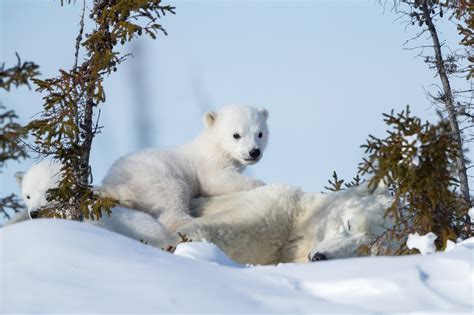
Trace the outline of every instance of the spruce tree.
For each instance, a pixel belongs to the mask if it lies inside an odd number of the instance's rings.
[[[82,3],[82,15],[76,45],[74,66],[69,70],[60,70],[58,75],[53,78],[34,80],[38,91],[44,94],[43,108],[39,118],[28,123],[28,129],[35,138],[33,150],[41,155],[51,156],[62,164],[62,179],[57,188],[51,189],[47,197],[51,207],[42,211],[41,215],[65,217],[77,220],[100,218],[103,212],[109,213],[116,201],[96,194],[92,189],[92,173],[89,159],[94,137],[100,132],[98,117],[99,107],[107,100],[103,83],[108,76],[117,70],[120,64],[126,60],[129,55],[119,52],[118,47],[143,35],[155,39],[159,32],[166,34],[165,29],[157,21],[167,13],[174,13],[174,7],[161,4],[161,0],[94,0],[89,12],[85,0]],[[84,18],[90,18],[94,27],[89,31],[85,30]],[[84,60],[80,62],[80,49],[84,49]]]
[[[457,144],[458,153],[454,163],[460,191],[465,203],[471,204],[470,191],[468,177],[468,160],[465,155],[465,144],[468,133],[473,124],[468,122],[473,120],[472,93],[472,85],[468,84],[467,88],[457,90],[453,88],[451,78],[459,76],[471,78],[473,69],[472,64],[473,60],[472,51],[474,43],[472,39],[473,30],[473,6],[470,1],[462,0],[394,0],[394,9],[402,16],[407,18],[407,27],[411,25],[419,28],[415,36],[406,42],[410,44],[418,40],[427,39],[427,43],[406,48],[413,50],[420,50],[419,54],[428,65],[430,69],[434,70],[439,80],[440,86],[436,92],[428,92],[429,99],[432,104],[441,109],[450,125],[450,131],[454,140]],[[457,50],[447,49],[445,40],[443,41],[438,30],[437,23],[440,19],[450,19],[457,15],[459,23],[457,27],[463,36],[460,42],[468,48],[460,54]],[[466,66],[466,59],[470,64]]]
[[[444,119],[434,125],[427,122],[423,122],[418,117],[412,116],[408,107],[400,113],[384,114],[384,121],[389,127],[387,138],[378,138],[371,135],[363,147],[368,155],[359,166],[360,175],[370,175],[369,188],[375,189],[381,182],[391,187],[394,194],[394,200],[391,206],[386,211],[385,216],[391,218],[394,223],[372,246],[378,253],[389,254],[399,254],[410,253],[406,246],[408,234],[416,232],[423,235],[431,231],[437,235],[436,245],[438,249],[443,249],[446,245],[447,240],[455,241],[459,238],[466,238],[472,236],[472,226],[467,214],[469,207],[458,190],[459,183],[455,175],[454,163],[458,157],[459,151],[458,144],[452,133],[450,123]]]
[[[28,156],[26,148],[23,143],[27,136],[27,130],[17,122],[18,118],[14,110],[8,110],[4,105],[0,103],[0,170],[5,167],[8,161],[17,161],[24,159]],[[18,54],[16,54],[18,64],[7,69],[3,63],[0,68],[0,88],[6,91],[10,91],[13,87],[17,88],[21,86],[26,86],[30,88],[29,80],[39,75],[38,66],[32,62],[22,62]],[[9,220],[12,213],[20,212],[24,207],[20,199],[14,193],[4,197],[0,196],[0,212]]]

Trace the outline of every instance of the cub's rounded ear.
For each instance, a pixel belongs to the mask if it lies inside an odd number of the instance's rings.
[[[23,179],[23,178],[25,174],[25,172],[19,171],[14,174],[14,176],[15,178],[19,185],[20,184],[21,186]]]
[[[258,111],[265,119],[268,119],[269,115],[268,111],[264,108],[259,108]]]
[[[217,113],[213,112],[207,112],[203,117],[203,121],[205,126],[208,127],[212,126],[215,122],[217,115]]]

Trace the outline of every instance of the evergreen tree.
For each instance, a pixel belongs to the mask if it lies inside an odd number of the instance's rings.
[[[7,161],[17,161],[26,158],[28,155],[25,146],[21,143],[27,137],[27,132],[17,121],[18,117],[13,110],[8,110],[0,103],[0,173],[2,168],[6,166]],[[12,87],[16,88],[25,85],[30,89],[29,80],[39,75],[38,66],[31,62],[22,62],[18,54],[16,54],[17,60],[17,65],[7,69],[3,63],[0,69],[0,88],[6,91],[10,91]],[[0,212],[9,220],[12,212],[18,212],[24,208],[20,199],[14,193],[4,197],[0,197]]]
[[[435,71],[442,86],[434,93],[429,93],[429,98],[433,105],[442,110],[446,115],[454,141],[456,141],[458,153],[456,158],[453,162],[456,167],[456,175],[458,179],[461,193],[465,203],[471,204],[467,167],[468,161],[465,155],[465,143],[469,130],[472,126],[473,115],[472,94],[472,84],[468,84],[468,88],[456,90],[452,87],[451,78],[457,76],[466,76],[471,79],[472,74],[472,49],[474,43],[472,39],[473,29],[473,1],[463,0],[394,0],[394,7],[399,14],[408,18],[408,25],[418,26],[421,30],[411,39],[406,43],[423,38],[426,33],[430,43],[408,48],[421,50],[418,56],[422,56],[431,69]],[[445,47],[445,42],[441,39],[436,24],[439,19],[452,18],[454,14],[458,17],[459,23],[458,28],[464,36],[460,43],[466,46],[466,50],[462,53],[458,53],[458,50],[450,50]],[[468,67],[464,64],[467,58],[471,63]],[[432,54],[427,54],[427,48],[432,48]]]
[[[333,171],[332,177],[332,181],[331,179],[328,180],[329,186],[324,186],[324,190],[325,189],[331,192],[336,192],[340,191],[344,189],[343,182],[344,184],[344,180],[339,178],[336,172],[337,171]]]
[[[76,40],[75,61],[73,68],[68,71],[60,70],[57,77],[42,80],[34,79],[38,91],[44,93],[44,103],[40,118],[29,123],[28,128],[35,138],[34,151],[42,155],[51,156],[63,164],[62,177],[58,187],[49,191],[48,198],[52,206],[42,211],[42,216],[59,216],[77,220],[100,218],[103,211],[108,212],[116,204],[115,200],[98,195],[91,190],[92,176],[89,158],[93,140],[100,130],[97,113],[99,107],[106,99],[103,82],[128,56],[120,53],[116,47],[145,34],[155,40],[158,32],[167,33],[158,21],[165,13],[174,13],[174,7],[161,4],[161,0],[94,0],[90,12],[86,13],[86,4],[84,0],[82,10],[79,33]],[[84,20],[88,16],[93,23],[93,29],[85,33]],[[85,49],[85,57],[82,63],[78,63],[81,48]]]
[[[460,34],[462,38],[460,43],[467,48],[467,58],[470,63],[467,78],[468,80],[474,78],[474,1],[470,0],[462,0],[452,1],[446,1],[446,5],[455,11],[455,15],[459,23],[457,27]]]
[[[384,114],[386,124],[390,127],[387,138],[381,139],[371,135],[363,147],[368,155],[360,165],[360,175],[370,174],[369,188],[375,189],[382,182],[391,187],[394,194],[394,202],[387,210],[385,215],[394,220],[395,224],[391,227],[372,245],[378,253],[391,254],[402,254],[411,252],[406,248],[406,241],[409,233],[417,232],[422,235],[432,231],[438,236],[436,243],[438,249],[443,249],[446,245],[447,240],[455,240],[472,236],[472,226],[467,214],[469,207],[456,189],[460,184],[454,175],[454,170],[452,166],[459,153],[458,144],[452,134],[450,123],[444,120],[435,125],[426,122],[422,123],[420,119],[411,115],[408,107],[399,114]],[[394,244],[396,251],[390,251]]]
[[[336,171],[333,171],[332,177],[333,178],[328,180],[329,186],[324,186],[324,189],[331,192],[336,192],[344,190],[348,188],[351,188],[356,187],[360,185],[365,182],[359,175],[360,174],[356,174],[350,182],[346,183],[344,179],[340,179],[337,174]]]

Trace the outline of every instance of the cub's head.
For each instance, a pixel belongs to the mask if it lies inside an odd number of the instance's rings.
[[[268,141],[269,133],[267,125],[268,113],[267,109],[242,106],[232,105],[221,108],[218,112],[209,112],[205,114],[203,120],[208,131],[221,149],[235,161],[242,165],[249,165],[257,163],[262,157],[263,153]]]
[[[21,188],[21,194],[31,218],[35,218],[39,209],[48,204],[46,197],[47,192],[49,189],[57,187],[60,178],[61,164],[48,160],[43,160],[35,164],[25,172],[16,172],[15,177]]]

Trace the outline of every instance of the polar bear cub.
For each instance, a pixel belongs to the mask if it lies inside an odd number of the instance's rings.
[[[268,141],[269,133],[267,125],[268,114],[267,109],[233,105],[221,108],[219,111],[206,113],[203,118],[205,127],[199,136],[190,142],[180,146],[167,149],[145,149],[120,158],[111,167],[103,181],[101,190],[119,201],[122,206],[144,211],[159,219],[165,226],[172,230],[191,218],[189,209],[191,199],[200,196],[215,196],[252,189],[263,185],[262,182],[241,174],[247,165],[255,164],[260,160]]]
[[[123,235],[159,248],[165,248],[169,245],[174,245],[177,241],[177,237],[169,232],[155,219],[149,215],[140,211],[115,206],[112,210],[112,216],[105,215],[99,220],[84,220],[88,223]],[[47,200],[47,191],[52,188],[56,188],[61,179],[61,164],[51,160],[42,160],[31,167],[25,172],[19,172],[15,173],[15,177],[20,186],[22,197],[28,211],[21,212],[6,224],[8,225],[26,220],[30,218],[37,218],[41,208],[50,204]]]

